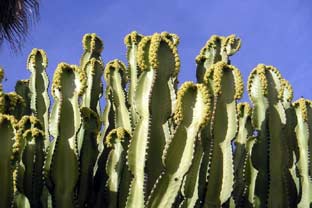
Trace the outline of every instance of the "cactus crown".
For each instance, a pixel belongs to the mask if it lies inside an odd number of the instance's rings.
[[[202,100],[202,102],[206,105],[202,106],[203,108],[203,120],[199,121],[198,121],[201,125],[205,125],[209,120],[211,114],[210,109],[210,104],[211,106],[210,99],[211,95],[210,95],[206,86],[202,84],[195,84],[192,82],[185,82],[178,91],[176,107],[176,111],[174,113],[174,117],[175,123],[179,123],[183,120],[184,114],[188,113],[184,111],[183,106],[186,101],[187,97],[186,96],[189,91],[194,91],[198,93]]]
[[[156,33],[151,36],[147,36],[143,38],[139,44],[138,49],[138,54],[137,58],[138,60],[138,64],[141,70],[149,70],[151,66],[153,69],[157,70],[159,65],[158,56],[161,45],[168,47],[170,51],[173,55],[174,56],[175,64],[173,72],[173,76],[177,75],[180,69],[180,61],[177,50],[178,38],[179,37],[174,34],[164,33],[158,34],[160,33]]]
[[[27,69],[30,69],[36,66],[36,61],[39,61],[45,69],[48,65],[48,61],[47,56],[45,51],[41,49],[34,48],[31,52],[28,57],[27,64]]]
[[[79,96],[83,94],[87,86],[86,87],[87,78],[86,80],[86,75],[79,67],[75,65],[71,65],[64,63],[60,63],[57,67],[54,74],[52,85],[52,95],[55,97],[57,97],[56,91],[61,92],[62,90],[62,79],[65,73],[66,74],[74,74],[76,78],[75,80],[75,84],[78,84],[76,92],[77,91]]]
[[[89,52],[93,52],[100,53],[102,52],[104,47],[103,42],[95,33],[91,33],[93,34],[85,34],[82,41],[83,49]]]
[[[116,142],[124,142],[125,138],[128,139],[130,138],[130,134],[123,128],[121,127],[117,127],[119,128],[114,129],[111,131],[109,133],[106,138],[105,143],[108,147],[113,147]]]
[[[212,65],[206,72],[204,76],[204,83],[209,85],[210,79],[213,80],[213,90],[214,96],[219,96],[222,92],[221,93],[222,80],[223,74],[228,71],[232,72],[234,77],[235,91],[234,99],[239,99],[242,97],[243,93],[244,86],[242,77],[240,71],[235,67],[231,65],[229,65],[224,62],[219,62],[217,63]]]

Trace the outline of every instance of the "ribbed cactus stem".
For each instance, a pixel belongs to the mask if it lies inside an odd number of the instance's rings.
[[[143,37],[143,35],[139,34],[135,31],[134,31],[125,36],[124,42],[127,47],[128,70],[128,75],[130,79],[130,82],[128,94],[128,103],[130,107],[132,126],[134,127],[137,121],[137,114],[135,108],[135,96],[138,78],[140,74],[141,70],[139,68],[137,61],[138,46]]]
[[[55,100],[51,114],[50,127],[51,133],[54,139],[50,145],[48,154],[45,165],[48,183],[54,200],[53,202],[53,206],[60,207],[74,207],[76,203],[75,188],[78,181],[79,171],[77,142],[77,134],[81,124],[81,119],[78,100],[80,96],[82,96],[86,87],[86,74],[77,66],[60,63],[55,72],[52,85],[52,94]]]
[[[50,101],[48,93],[49,79],[47,75],[46,70],[48,63],[47,55],[42,49],[38,49],[34,48],[29,55],[27,63],[27,68],[31,73],[29,83],[29,87],[31,95],[31,102],[30,106],[33,114],[39,118],[43,125],[46,139],[45,140],[45,149],[49,144],[49,113]]]
[[[118,207],[118,204],[124,203],[120,199],[120,184],[122,179],[124,183],[128,183],[124,179],[126,168],[127,170],[126,163],[126,150],[129,144],[130,136],[128,132],[124,128],[120,127],[115,129],[114,129],[107,135],[105,143],[106,143],[107,147],[111,149],[107,159],[106,167],[106,171],[108,176],[107,186],[109,198],[109,203],[107,207],[112,208]]]
[[[248,139],[252,136],[253,130],[251,124],[251,106],[247,103],[240,103],[237,105],[238,119],[238,132],[236,136],[234,141],[235,145],[234,158],[234,181],[233,193],[232,193],[235,204],[238,207],[245,207],[251,202],[248,202],[248,192],[247,192],[249,184],[248,183],[250,175],[246,175],[246,171],[248,160],[250,160],[250,156],[247,147],[247,143]]]
[[[11,207],[13,202],[14,192],[15,194],[16,189],[15,185],[16,181],[14,183],[13,173],[16,168],[17,164],[20,159],[20,155],[22,147],[21,141],[16,137],[16,128],[15,130],[16,121],[14,117],[9,115],[0,114],[0,144],[1,148],[0,155],[0,170],[1,168],[0,175],[0,207]]]
[[[79,206],[81,207],[85,207],[91,198],[93,183],[93,168],[95,164],[97,157],[98,153],[97,144],[97,138],[99,130],[101,125],[98,114],[89,108],[84,107],[80,109],[82,120],[82,125],[78,133],[77,138],[79,144],[80,141],[84,142],[79,145],[78,143],[79,162],[79,168],[80,172],[79,179],[79,184],[77,185]]]
[[[311,147],[312,141],[311,131],[312,111],[312,101],[301,98],[293,103],[297,117],[297,125],[295,129],[298,147],[299,149],[299,159],[297,162],[297,166],[299,174],[300,185],[301,193],[301,197],[299,200],[298,207],[310,207],[312,203],[312,197],[311,199],[312,191],[312,179],[311,172],[312,168],[310,155],[312,146]]]
[[[292,191],[288,185],[292,178],[287,166],[288,162],[294,155],[288,151],[287,145],[286,130],[286,115],[285,110],[282,104],[284,86],[283,88],[282,78],[278,70],[272,66],[267,66],[260,64],[252,71],[248,81],[248,89],[249,95],[254,105],[253,117],[252,119],[254,127],[258,130],[259,134],[253,151],[252,160],[254,167],[260,172],[257,176],[255,194],[259,201],[259,207],[291,207],[292,200],[290,194]],[[276,192],[275,189],[284,190],[280,192]]]
[[[230,56],[236,53],[240,48],[241,44],[241,40],[234,35],[226,36],[228,37],[214,35],[206,42],[205,46],[201,49],[199,54],[196,58],[197,67],[196,72],[197,81],[202,84],[207,69],[212,65],[220,61],[230,64],[229,57]]]
[[[171,89],[169,80],[176,77],[179,71],[180,63],[177,52],[176,43],[167,37],[172,37],[166,33],[156,33],[150,37],[144,37],[139,44],[137,56],[139,67],[142,71],[137,83],[136,92],[136,110],[139,118],[133,132],[133,137],[130,143],[128,154],[129,166],[130,170],[134,176],[131,186],[130,193],[127,206],[131,207],[135,205],[142,208],[144,204],[144,184],[146,183],[148,194],[159,175],[162,167],[161,160],[162,151],[168,134],[169,130],[166,124],[172,112]],[[147,181],[145,181],[145,170],[149,176]],[[151,157],[146,158],[146,155],[154,155]]]
[[[231,144],[232,141],[236,135],[238,127],[237,112],[236,101],[241,98],[243,91],[243,83],[241,74],[237,68],[224,62],[218,62],[210,67],[206,72],[204,78],[204,83],[213,91],[214,107],[213,117],[211,121],[211,131],[213,142],[213,146],[211,160],[211,164],[208,177],[208,183],[207,183],[204,207],[216,206],[220,206],[229,199],[233,188],[234,178],[233,160]]]
[[[25,169],[23,177],[23,188],[25,196],[28,198],[30,203],[32,207],[41,207],[41,196],[43,188],[43,168],[45,156],[44,145],[45,136],[43,131],[36,128],[32,128],[25,131],[22,135],[24,139],[26,144],[23,151],[22,156],[22,162]]]
[[[191,82],[187,82],[183,84],[178,92],[177,103],[177,107],[174,115],[175,123],[178,124],[174,134],[166,144],[163,156],[162,158],[165,170],[158,179],[152,191],[147,203],[147,207],[171,207],[174,202],[180,188],[184,176],[190,168],[194,157],[196,141],[198,138],[197,136],[201,128],[206,125],[210,117],[210,96],[206,87],[201,84],[194,84]]]
[[[107,83],[107,85],[112,94],[112,98],[113,102],[112,103],[115,110],[114,121],[115,121],[114,125],[116,128],[121,127],[125,129],[129,132],[131,132],[132,128],[131,129],[130,115],[127,104],[126,98],[126,94],[125,89],[127,81],[126,67],[125,66],[121,61],[116,59],[110,62],[106,65],[105,72],[105,79]]]

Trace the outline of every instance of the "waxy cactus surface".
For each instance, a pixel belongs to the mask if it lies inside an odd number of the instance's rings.
[[[78,65],[60,63],[57,67],[51,82],[47,76],[48,56],[42,49],[33,49],[28,58],[27,67],[31,74],[29,79],[17,81],[14,92],[3,92],[4,69],[0,68],[0,207],[32,208],[81,208],[85,207],[108,208],[217,208],[221,207],[230,208],[312,208],[312,166],[311,162],[312,140],[312,101],[302,98],[294,102],[292,86],[274,66],[260,64],[253,69],[245,85],[251,102],[239,102],[244,92],[243,78],[239,70],[229,60],[241,48],[241,40],[236,36],[212,36],[200,51],[196,59],[196,74],[198,83],[186,82],[178,86],[178,76],[180,69],[180,59],[178,53],[179,38],[176,34],[165,32],[145,36],[134,31],[125,36],[127,65],[116,58],[104,64],[101,55],[104,45],[100,37],[93,33],[85,35],[82,40],[83,52]],[[101,99],[105,99],[105,106],[100,105]],[[49,98],[49,88],[53,96]]]

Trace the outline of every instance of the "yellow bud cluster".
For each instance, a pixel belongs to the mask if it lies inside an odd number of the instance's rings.
[[[272,66],[266,66],[266,69],[270,71],[270,72],[275,74],[280,82],[280,85],[278,89],[278,99],[282,99],[283,97],[283,89],[282,82],[283,78],[282,78],[281,74],[278,69]]]
[[[43,68],[46,68],[48,65],[48,61],[47,56],[45,51],[41,49],[34,48],[29,55],[27,61],[27,69],[31,70],[33,66],[35,66],[37,61],[40,60],[41,60],[41,61]]]
[[[146,55],[147,52],[148,54],[149,46],[151,41],[151,37],[149,36],[145,36],[140,42],[138,46],[137,58],[138,66],[139,66],[141,70],[148,70],[149,65],[148,65],[147,61],[148,62]]]
[[[307,101],[307,100],[303,98],[301,98],[299,99],[293,103],[293,106],[296,108],[300,107],[299,108],[301,112],[302,116],[302,117],[305,123],[306,122],[308,121],[308,114],[307,107],[307,103],[310,104],[311,102],[312,101],[308,102]]]
[[[104,47],[103,45],[103,41],[94,33],[90,34],[85,34],[82,41],[83,49],[89,52],[93,52],[100,53],[102,52]]]
[[[213,92],[214,96],[218,96],[222,93],[221,90],[221,86],[223,74],[227,69],[233,73],[235,89],[234,99],[239,99],[243,96],[244,85],[241,73],[240,72],[237,68],[224,62],[220,61],[208,68],[204,75],[204,82],[207,86],[210,83],[209,79],[213,79]]]
[[[293,98],[293,89],[289,82],[285,79],[282,79],[283,94],[283,98],[288,102],[291,102]]]
[[[156,33],[152,35],[151,40],[151,44],[149,50],[149,58],[148,56],[149,62],[150,64],[153,69],[158,69],[159,65],[158,56],[158,52],[160,45],[160,44],[162,40],[161,35],[157,33]]]
[[[180,40],[178,36],[175,34],[174,33],[162,32],[161,35],[162,37],[167,39],[171,41],[174,46],[177,46],[178,45]]]
[[[177,76],[179,72],[181,63],[180,64],[180,60],[177,49],[177,46],[179,42],[179,39],[177,35],[165,32],[160,33],[162,34],[157,33],[153,34],[154,35],[148,37],[144,37],[140,43],[139,44],[137,58],[138,64],[141,70],[149,70],[149,66],[156,70],[159,68],[159,63],[158,56],[160,44],[165,44],[169,47],[170,51],[173,55],[175,64],[174,69],[172,76]],[[148,53],[148,58],[147,56]]]
[[[209,121],[211,112],[210,113],[211,100],[211,96],[206,86],[202,84],[195,84],[192,82],[185,82],[181,87],[178,92],[177,98],[176,109],[174,115],[174,120],[176,124],[179,124],[183,119],[184,112],[183,111],[183,100],[186,93],[186,92],[190,90],[197,91],[197,93],[200,93],[200,97],[201,96],[204,103],[203,116],[203,120],[199,122],[202,125],[206,124]]]
[[[234,54],[235,53],[240,49],[241,45],[241,40],[237,37],[235,37],[237,36],[233,34],[231,35],[230,35],[223,39],[222,43],[222,47],[226,49],[226,51],[228,47],[230,47],[230,51],[227,51],[227,53],[229,56]]]
[[[9,92],[11,93],[4,94],[4,99],[8,101],[9,111],[11,112],[15,110],[17,106],[22,108],[26,106],[26,104],[23,98],[24,97],[22,97],[15,92]]]
[[[74,73],[76,78],[77,78],[78,75],[79,83],[80,85],[78,90],[77,91],[79,96],[81,96],[84,92],[87,86],[87,78],[85,72],[75,65],[70,65],[63,62],[59,64],[58,65],[53,76],[52,87],[52,93],[53,97],[56,97],[55,91],[57,90],[60,91],[62,90],[61,81],[62,76],[64,72],[70,73]]]
[[[121,61],[117,59],[115,59],[113,60],[108,63],[107,64],[104,71],[104,77],[106,81],[107,82],[109,83],[110,78],[112,71],[112,70],[116,70],[117,71],[123,75],[127,74],[126,73],[126,69],[127,71],[125,64]],[[126,76],[122,77],[125,78],[127,81],[127,77]]]
[[[46,137],[44,135],[46,134],[41,130],[36,128],[32,128],[27,130],[23,133],[22,137],[26,139],[30,139],[35,138],[37,141],[37,139],[42,140]]]
[[[182,102],[183,98],[187,91],[188,90],[194,90],[196,89],[196,85],[192,82],[188,81],[190,82],[184,82],[183,84],[178,91],[177,96],[176,110],[174,114],[174,120],[177,124],[181,122],[183,118],[183,109]]]
[[[135,31],[132,31],[132,32],[125,36],[124,40],[124,44],[128,47],[131,47],[133,45],[138,45],[138,44],[143,37],[143,35],[139,34]]]
[[[244,92],[244,85],[242,76],[240,70],[235,67],[231,65],[228,65],[228,67],[232,69],[234,77],[235,87],[235,92],[234,99],[240,99],[242,96]]]
[[[35,128],[42,129],[43,127],[42,123],[41,122],[38,118],[34,116],[30,116],[26,115],[27,116],[23,116],[19,121],[17,125],[17,128],[19,132],[23,132],[27,129],[31,128]]]
[[[206,56],[207,51],[212,50],[210,49],[215,49],[219,46],[218,45],[220,46],[223,38],[225,38],[222,36],[212,35],[209,40],[208,40],[204,46],[200,51],[198,56],[196,58],[196,63],[199,64],[204,61],[207,57]]]
[[[239,103],[237,106],[237,110],[238,114],[239,117],[243,117],[244,115],[249,116],[251,116],[252,109],[251,108],[249,104],[250,103],[245,102],[241,102],[243,103]]]
[[[122,127],[118,127],[118,128],[111,130],[107,136],[106,135],[105,144],[109,147],[113,147],[114,144],[116,144],[116,142],[120,142],[121,143],[125,141],[125,139],[130,137],[129,133],[123,128]]]
[[[248,92],[250,97],[251,95],[251,88],[253,84],[254,77],[257,76],[259,77],[260,81],[262,95],[266,96],[268,92],[268,83],[266,77],[266,69],[265,65],[261,64],[258,65],[253,69],[249,76],[248,81]]]

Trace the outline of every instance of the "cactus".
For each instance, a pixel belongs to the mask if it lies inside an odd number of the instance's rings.
[[[205,86],[201,84],[194,85],[192,82],[187,82],[183,84],[178,92],[177,107],[174,116],[177,126],[173,136],[167,142],[164,150],[163,159],[165,170],[158,179],[154,187],[147,203],[147,207],[171,207],[174,202],[183,180],[184,176],[190,168],[194,155],[197,136],[201,128],[209,121],[210,113],[210,96]]]
[[[81,124],[81,119],[78,101],[79,96],[83,94],[86,87],[86,74],[76,66],[63,63],[58,65],[53,78],[52,93],[55,100],[51,115],[50,128],[51,134],[54,139],[50,145],[46,163],[45,166],[46,178],[50,187],[49,188],[53,198],[53,206],[58,207],[72,207],[76,206],[77,200],[75,192],[75,187],[78,183],[79,171],[77,141],[77,134]],[[71,118],[70,122],[67,118]]]
[[[252,104],[236,102],[242,97],[244,87],[240,71],[230,63],[229,57],[236,53],[241,45],[241,40],[234,35],[226,36],[211,36],[196,58],[196,74],[198,83],[186,82],[177,90],[180,61],[177,49],[180,40],[176,34],[165,32],[144,36],[136,32],[132,32],[125,37],[128,65],[115,58],[104,66],[101,56],[103,42],[95,33],[83,36],[83,52],[79,65],[59,64],[54,74],[52,86],[53,107],[49,110],[50,100],[48,95],[47,56],[42,49],[33,49],[28,58],[27,67],[31,73],[30,80],[21,80],[16,83],[15,92],[5,93],[2,86],[3,68],[0,71],[0,207],[62,207],[109,207],[113,208],[174,207],[186,208],[199,207],[213,208],[218,207],[258,208],[267,207],[311,207],[312,181],[310,156],[312,140],[310,136],[312,101],[302,98],[292,104],[293,91],[291,86],[274,66],[258,65],[251,73],[247,82],[248,93]],[[102,111],[100,104],[103,94],[106,102]],[[102,74],[107,86],[103,92]]]
[[[49,84],[49,80],[47,75],[46,70],[48,63],[46,52],[41,49],[33,49],[29,55],[27,63],[27,67],[31,74],[29,82],[29,86],[31,97],[31,109],[33,114],[42,122],[44,129],[46,139],[45,140],[45,147],[47,148],[49,141],[49,128],[48,130],[49,112],[50,103],[49,96],[47,91]]]
[[[297,163],[298,172],[300,180],[301,196],[298,206],[299,208],[304,207],[311,207],[312,203],[311,195],[312,191],[311,161],[310,157],[311,147],[311,140],[312,142],[310,130],[311,126],[311,113],[312,101],[308,100],[302,98],[293,103],[297,117],[297,125],[295,130],[297,137],[297,142],[299,150],[299,159]]]
[[[288,161],[293,157],[293,153],[288,151],[286,144],[285,137],[286,115],[285,110],[282,104],[283,92],[283,84],[281,75],[277,69],[271,66],[267,66],[260,64],[252,71],[248,80],[248,89],[249,95],[254,105],[254,110],[252,120],[254,128],[259,132],[255,146],[253,151],[252,160],[255,167],[259,172],[257,176],[255,194],[259,202],[259,207],[291,207],[290,204],[295,203],[289,194],[292,192],[287,185],[291,179],[290,171],[287,166]],[[282,192],[276,192],[277,187]],[[260,160],[260,158],[268,158],[264,159]]]

